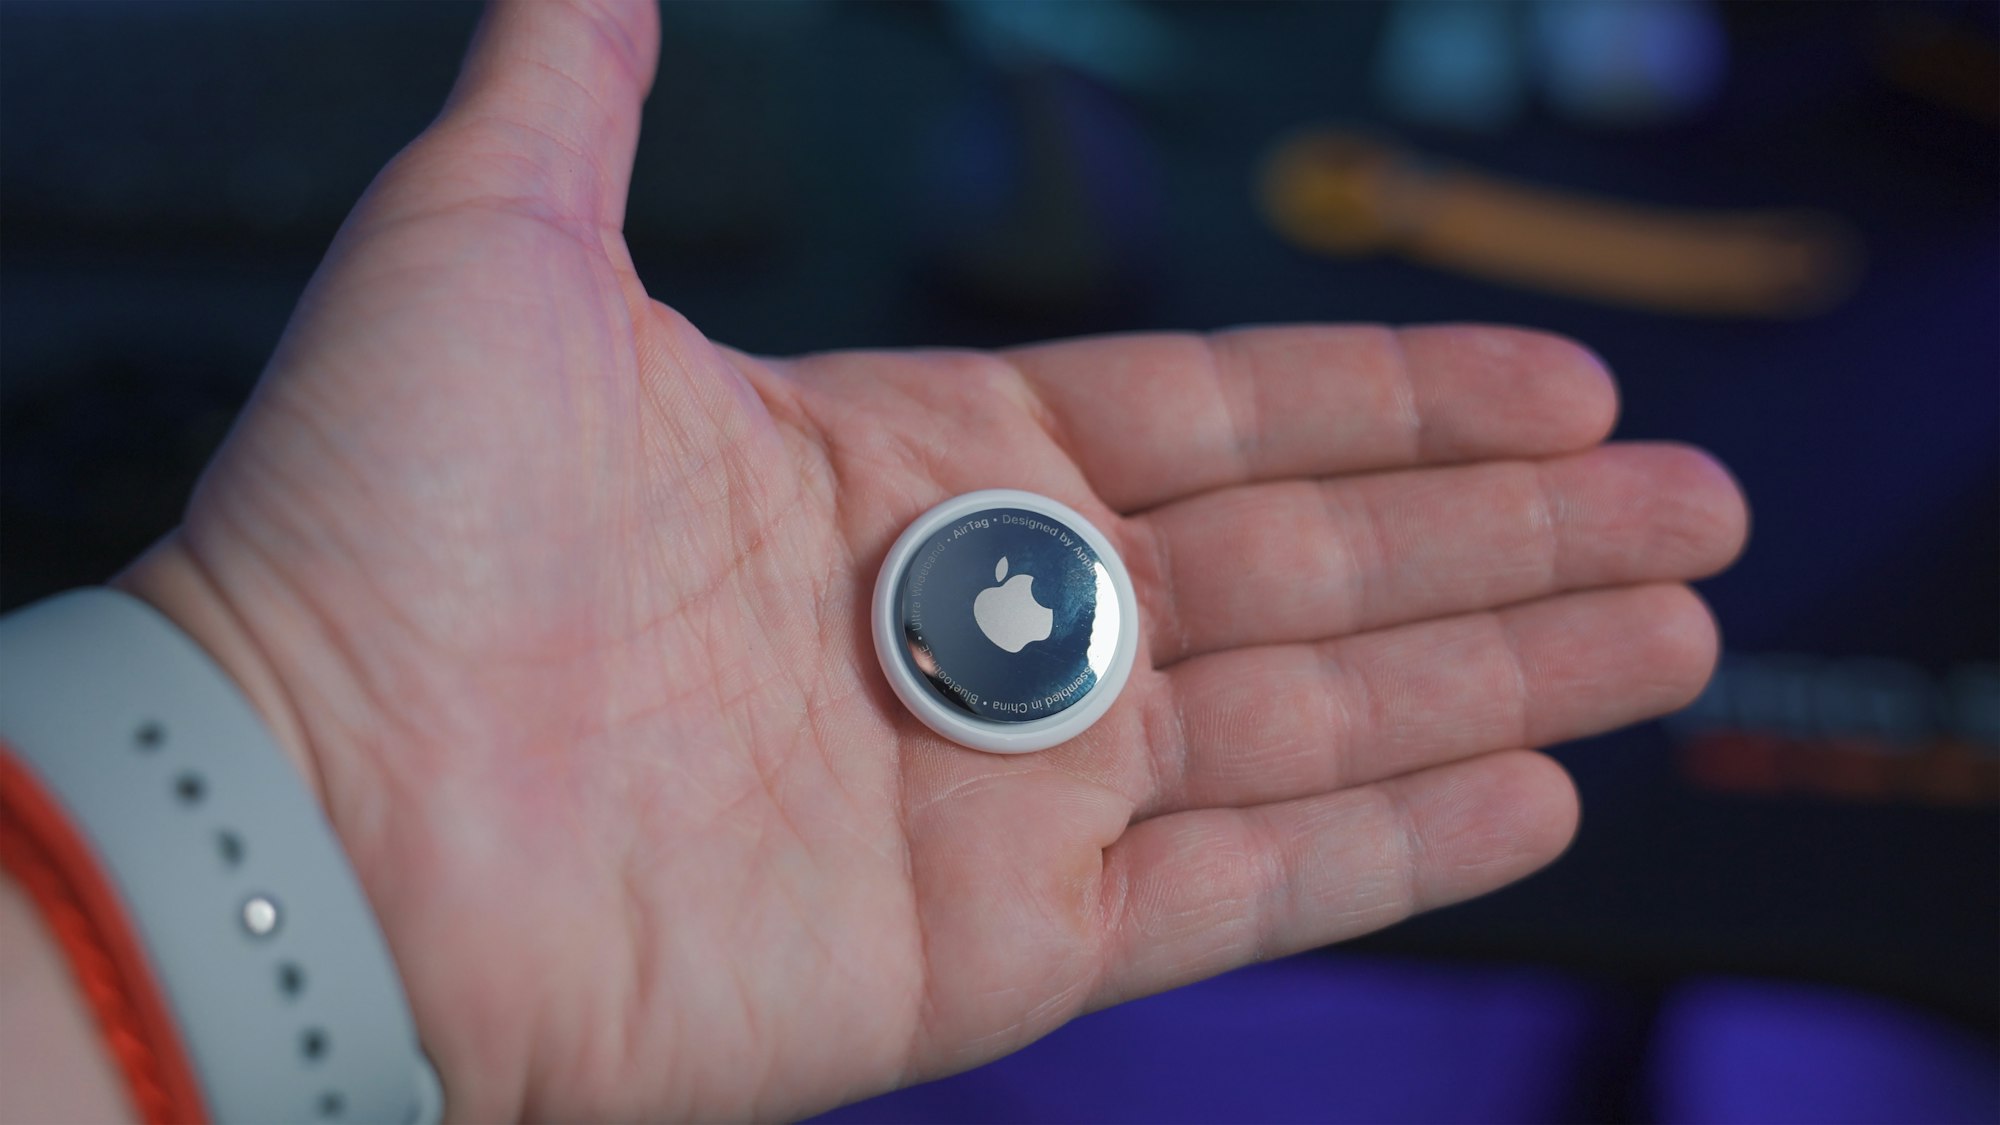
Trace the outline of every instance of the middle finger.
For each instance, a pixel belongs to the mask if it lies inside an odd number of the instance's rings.
[[[1170,504],[1127,521],[1126,534],[1156,667],[1220,649],[1313,640],[1521,602],[1570,590],[1627,583],[1691,580],[1725,567],[1742,546],[1748,519],[1741,495],[1727,472],[1700,451],[1680,446],[1627,444],[1541,461],[1515,461],[1235,487]]]

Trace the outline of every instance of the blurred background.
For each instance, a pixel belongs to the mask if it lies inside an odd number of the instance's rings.
[[[857,345],[995,345],[1076,333],[1308,320],[1486,320],[1535,325],[1586,340],[1618,371],[1626,402],[1620,436],[1696,441],[1735,468],[1756,511],[1749,554],[1705,587],[1729,650],[1712,691],[1677,718],[1557,750],[1584,792],[1584,828],[1570,855],[1526,884],[1356,941],[1089,1017],[1000,1064],[828,1114],[826,1121],[2000,1121],[2000,221],[2000,6],[1937,1],[1714,5],[1687,0],[1457,0],[1301,3],[768,0],[670,4],[630,202],[629,242],[648,288],[722,342],[772,354]],[[0,609],[108,575],[168,527],[253,381],[327,240],[370,176],[436,112],[478,12],[459,4],[34,3],[0,3]]]

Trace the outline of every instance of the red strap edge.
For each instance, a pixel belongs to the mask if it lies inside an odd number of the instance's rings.
[[[96,1017],[100,1031],[125,1080],[135,1109],[148,1125],[178,1125],[208,1121],[200,1088],[174,1019],[120,897],[87,841],[75,830],[65,809],[9,744],[0,739],[0,865],[22,885],[63,952]]]

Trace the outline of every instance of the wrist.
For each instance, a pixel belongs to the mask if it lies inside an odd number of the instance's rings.
[[[329,812],[324,776],[283,682],[248,622],[175,531],[163,538],[108,584],[149,604],[198,645],[217,663],[247,698],[286,757],[296,769],[321,808]]]
[[[289,660],[302,650],[299,633],[281,627],[226,582],[182,532],[177,530],[162,539],[109,583],[112,588],[147,604],[204,653],[238,689],[317,807],[360,887],[365,904],[385,940],[421,1044],[435,1053],[435,1067],[448,1067],[450,1034],[424,1017],[437,1013],[420,981],[412,978],[413,958],[422,963],[409,917],[389,907],[399,900],[394,863],[384,865],[380,839],[354,839],[353,819],[381,827],[394,817],[385,818],[381,788],[353,775],[353,756],[331,755],[309,735],[312,684],[303,682]]]

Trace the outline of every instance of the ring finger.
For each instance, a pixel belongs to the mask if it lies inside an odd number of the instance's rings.
[[[1713,621],[1700,599],[1684,586],[1654,585],[1565,595],[1519,606],[1309,644],[1265,646],[1199,657],[1170,668],[1146,703],[1143,746],[1148,782],[1139,795],[1134,819],[1192,808],[1253,805],[1346,788],[1507,747],[1545,745],[1600,732],[1673,710],[1689,702],[1710,676],[1718,647]]]

